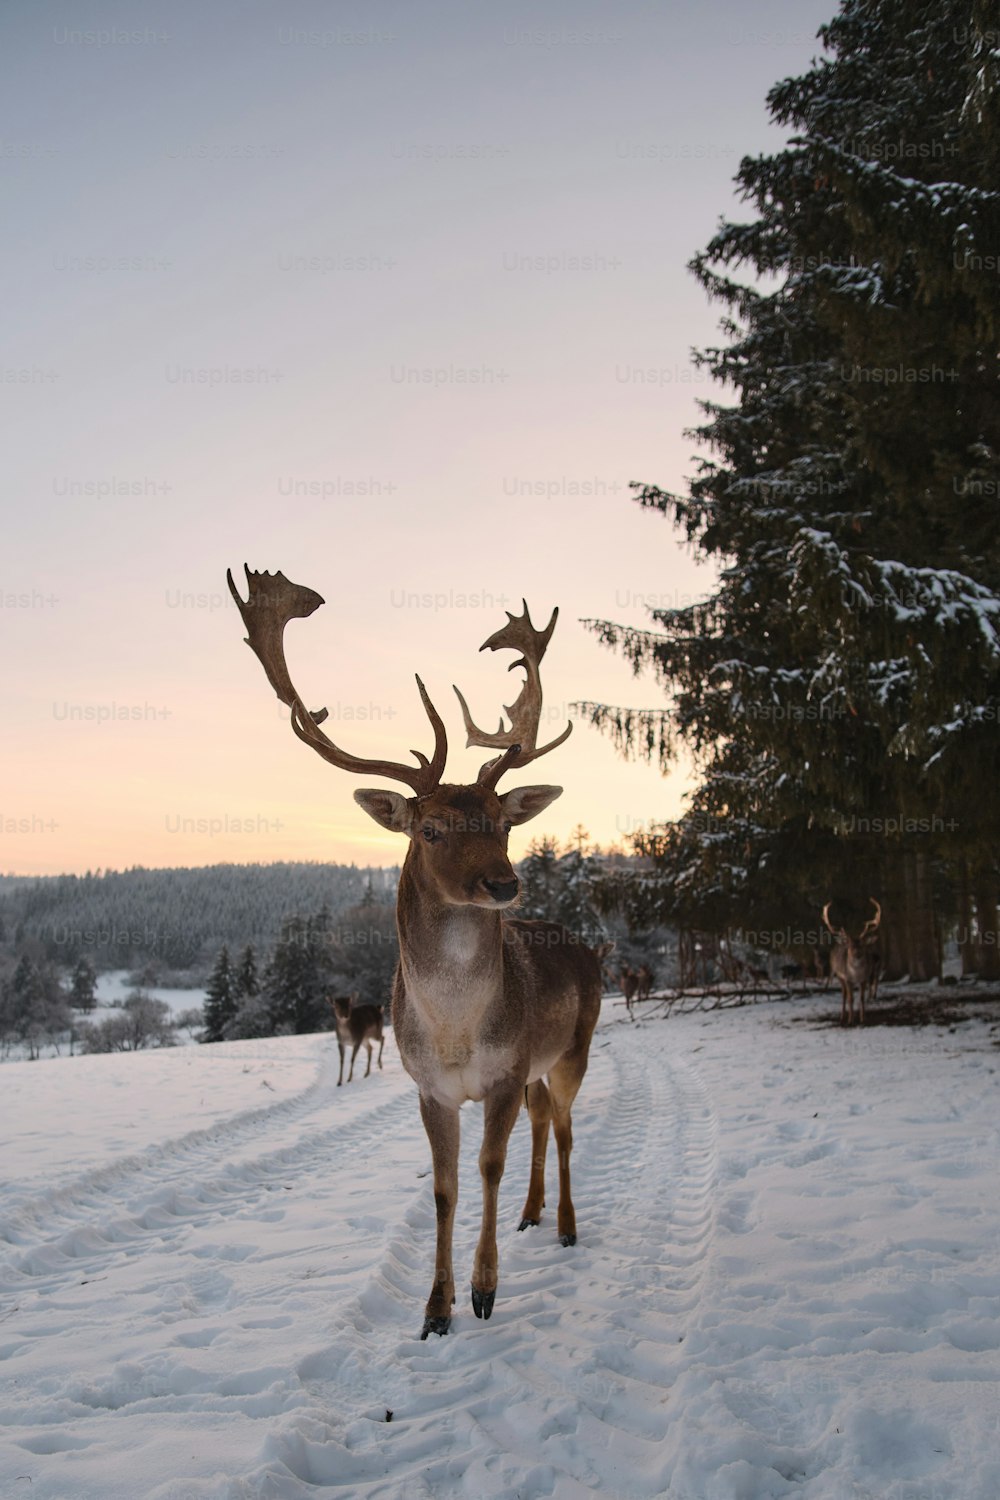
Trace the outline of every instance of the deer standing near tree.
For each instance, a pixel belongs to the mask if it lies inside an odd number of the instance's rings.
[[[881,968],[881,954],[877,935],[882,915],[881,907],[874,898],[869,898],[875,909],[875,916],[867,921],[858,937],[850,937],[844,928],[834,929],[829,919],[830,901],[823,907],[823,922],[836,940],[830,952],[830,970],[840,983],[842,995],[841,1024],[845,1026],[854,1024],[854,987],[859,987],[859,1024],[864,1025],[866,1000],[875,1001]]]
[[[628,965],[623,965],[620,971],[620,983],[629,1016],[632,1017],[632,1007],[639,985],[639,977],[638,972],[634,970]]]

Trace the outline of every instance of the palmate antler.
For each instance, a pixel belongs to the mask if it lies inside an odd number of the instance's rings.
[[[431,761],[419,751],[411,751],[419,763],[416,767],[394,762],[357,757],[337,747],[319,727],[327,715],[327,710],[308,711],[292,682],[285,661],[283,639],[284,629],[290,619],[308,617],[325,601],[316,591],[290,582],[282,573],[252,572],[244,565],[249,594],[246,602],[240,597],[230,570],[226,571],[229,587],[248,631],[247,643],[257,655],[278,698],[290,708],[292,726],[297,736],[332,764],[347,771],[377,775],[404,782],[420,797],[434,791],[442,780],[447,754],[447,740],[444,726],[418,675],[416,680],[423,704],[434,731],[435,745]]]
[[[523,767],[563,743],[574,728],[571,721],[559,736],[545,746],[536,746],[542,702],[542,694],[539,666],[558,619],[558,608],[554,608],[548,626],[543,631],[533,628],[526,602],[522,600],[524,615],[515,616],[508,612],[508,622],[484,642],[480,650],[514,649],[522,653],[508,670],[523,666],[527,676],[515,703],[504,707],[512,726],[505,730],[502,715],[497,732],[491,733],[481,730],[473,722],[466,700],[458,688],[454,688],[462,709],[467,736],[466,745],[504,750],[506,753],[485,763],[479,773],[477,784],[493,788],[508,769]]]

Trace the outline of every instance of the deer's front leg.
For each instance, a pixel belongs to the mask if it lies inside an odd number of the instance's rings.
[[[431,1332],[443,1335],[448,1332],[451,1320],[451,1308],[455,1300],[454,1280],[452,1260],[452,1239],[458,1187],[458,1165],[460,1130],[458,1110],[446,1107],[434,1099],[420,1094],[421,1114],[432,1152],[437,1230],[435,1273],[431,1293],[426,1304],[421,1339],[426,1339]]]
[[[498,1281],[498,1259],[496,1241],[497,1207],[498,1189],[504,1170],[508,1140],[519,1111],[524,1092],[523,1082],[496,1086],[487,1096],[484,1105],[484,1138],[479,1161],[483,1191],[483,1206],[481,1232],[474,1261],[471,1289],[473,1308],[477,1317],[488,1319],[492,1313]]]

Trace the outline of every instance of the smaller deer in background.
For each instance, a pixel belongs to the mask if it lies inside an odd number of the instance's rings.
[[[629,965],[625,964],[620,971],[620,979],[622,991],[630,1018],[632,1014],[632,1004],[639,988],[640,980],[638,971],[632,969]]]
[[[636,1000],[641,1001],[649,1001],[654,975],[650,967],[645,963],[639,966],[637,973],[637,985]]]
[[[338,1079],[338,1087],[342,1085],[345,1051],[349,1044],[352,1049],[348,1083],[352,1082],[355,1059],[362,1044],[367,1046],[368,1059],[365,1077],[369,1076],[371,1070],[373,1043],[379,1041],[378,1068],[382,1069],[382,1052],[384,1044],[382,1011],[379,1007],[368,1005],[355,1005],[351,996],[331,997],[330,1004],[334,1015],[340,1058],[340,1073]]]
[[[879,903],[873,898],[869,898],[875,909],[875,916],[867,921],[858,937],[850,937],[844,928],[834,929],[829,919],[830,901],[823,909],[823,922],[836,940],[830,953],[830,972],[840,983],[842,994],[841,1025],[852,1025],[854,1021],[854,986],[859,988],[859,1024],[864,1025],[866,999],[875,1000],[881,968],[881,956],[877,934],[882,913]]]

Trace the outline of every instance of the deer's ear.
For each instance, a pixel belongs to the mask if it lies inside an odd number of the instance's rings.
[[[359,789],[354,792],[354,799],[376,822],[389,831],[408,833],[411,825],[411,808],[410,801],[399,793],[387,790]]]
[[[519,787],[503,794],[499,798],[506,817],[514,824],[519,824],[530,820],[540,813],[562,794],[563,787],[553,786]]]

